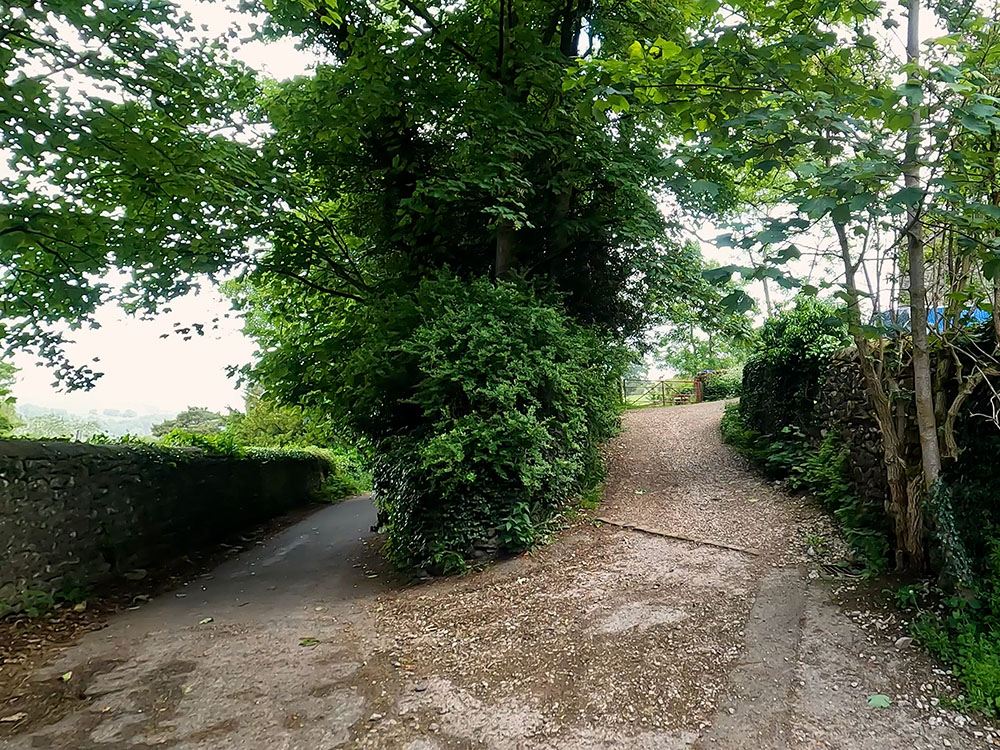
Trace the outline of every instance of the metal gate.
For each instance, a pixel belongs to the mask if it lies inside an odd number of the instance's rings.
[[[630,407],[653,406],[668,406],[681,405],[700,402],[701,398],[700,387],[700,382],[692,380],[627,380],[622,380],[622,395],[625,405]]]

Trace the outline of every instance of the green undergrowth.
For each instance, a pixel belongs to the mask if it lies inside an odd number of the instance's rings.
[[[792,489],[812,494],[836,518],[858,561],[862,565],[867,576],[874,576],[886,570],[890,552],[888,532],[881,508],[865,502],[853,491],[850,481],[847,449],[832,430],[816,445],[800,430],[790,426],[775,436],[765,436],[747,427],[740,413],[738,402],[726,404],[721,426],[723,440],[763,469],[768,476],[781,479]]]
[[[955,523],[950,488],[941,484],[928,503],[928,515],[934,518],[933,542],[937,559],[935,567],[941,571],[935,582],[903,587],[897,593],[897,602],[913,616],[912,635],[930,653],[948,665],[963,686],[963,696],[956,702],[957,708],[978,710],[994,718],[1000,718],[1000,531],[995,524],[987,524],[975,534],[975,545],[970,545],[968,536],[960,532],[961,522]]]
[[[949,666],[962,685],[962,695],[953,702],[956,708],[980,711],[993,718],[1000,718],[1000,539],[993,539],[986,573],[983,577],[946,595],[936,586],[928,583],[903,587],[897,593],[897,603],[913,615],[911,634],[923,648]]]
[[[49,592],[38,589],[27,589],[22,591],[14,598],[10,600],[0,599],[0,619],[13,616],[25,616],[29,618],[35,618],[44,616],[65,607],[83,606],[90,592],[86,589],[68,582],[55,592]]]

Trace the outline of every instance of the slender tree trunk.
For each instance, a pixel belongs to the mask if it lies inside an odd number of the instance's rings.
[[[766,317],[768,318],[772,317],[772,303],[769,291],[768,283],[766,278],[762,280],[763,290],[765,299]]]
[[[921,498],[915,496],[906,479],[906,458],[902,425],[897,425],[889,396],[882,378],[873,365],[871,343],[860,334],[861,316],[855,266],[851,257],[847,236],[843,224],[835,222],[834,226],[838,237],[845,274],[845,283],[849,298],[848,307],[852,333],[866,390],[874,408],[876,420],[882,434],[883,459],[889,492],[886,511],[892,522],[895,535],[896,565],[898,569],[910,567],[920,568],[924,563],[922,524],[914,527],[912,515],[921,513]],[[915,528],[921,533],[913,534]]]
[[[503,220],[496,229],[496,250],[494,268],[494,278],[499,279],[505,278],[513,265],[514,231],[511,221]]]
[[[907,210],[907,242],[909,265],[909,283],[911,330],[913,345],[913,370],[916,413],[925,486],[929,486],[938,480],[941,469],[941,460],[934,404],[934,387],[928,341],[928,309],[926,294],[924,244],[919,203]],[[919,105],[913,107],[913,120],[908,133],[905,153],[904,180],[906,187],[920,188],[919,148],[921,137],[921,123]],[[916,63],[919,59],[919,36],[918,32],[920,0],[909,0],[908,12],[907,63]],[[911,83],[919,83],[911,73],[908,78]]]

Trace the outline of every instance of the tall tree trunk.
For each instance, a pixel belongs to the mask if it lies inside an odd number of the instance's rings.
[[[928,308],[926,296],[924,244],[919,202],[907,210],[907,244],[909,264],[909,283],[911,330],[913,345],[913,364],[915,404],[925,487],[937,482],[941,469],[941,459],[934,403],[934,391],[928,340]],[[921,137],[921,122],[919,104],[913,108],[912,123],[908,131],[904,165],[904,182],[906,187],[920,188],[919,148]],[[919,36],[918,29],[920,0],[908,0],[907,63],[919,62]],[[912,72],[907,79],[912,84],[920,84]]]
[[[898,425],[894,417],[891,401],[882,378],[873,365],[871,343],[860,334],[861,315],[856,277],[856,268],[852,259],[844,224],[835,222],[834,226],[838,237],[848,293],[848,309],[851,329],[866,390],[874,408],[876,420],[882,434],[883,464],[885,468],[889,494],[886,504],[886,511],[892,522],[895,535],[896,568],[922,567],[924,557],[922,528],[915,534],[913,520],[914,506],[919,517],[922,498],[914,496],[913,488],[908,485],[906,475],[906,454],[902,437],[904,425]]]

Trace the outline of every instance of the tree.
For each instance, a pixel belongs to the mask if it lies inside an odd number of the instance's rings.
[[[747,313],[723,304],[723,300],[735,294],[747,294],[742,285],[731,280],[719,285],[708,281],[718,269],[718,263],[705,263],[698,248],[692,243],[687,243],[682,250],[690,256],[691,264],[697,271],[692,274],[696,280],[684,296],[666,301],[663,316],[666,323],[656,330],[660,331],[655,347],[655,356],[659,363],[684,375],[692,376],[703,370],[718,370],[737,366],[743,357],[751,328],[751,322]]]
[[[226,416],[202,407],[190,407],[179,413],[174,419],[155,424],[151,428],[152,436],[161,437],[175,430],[202,435],[216,434],[222,432],[225,428],[228,420]]]
[[[19,437],[38,439],[52,439],[86,441],[97,435],[103,434],[102,426],[97,421],[79,418],[64,413],[50,412],[22,418],[13,433]]]
[[[68,361],[64,351],[66,330],[57,323],[93,324],[95,310],[108,300],[137,313],[151,312],[197,284],[198,276],[248,259],[247,239],[255,234],[272,185],[266,166],[244,134],[247,119],[241,115],[259,94],[253,76],[229,59],[219,42],[196,36],[191,19],[171,2],[124,0],[55,0],[43,3],[8,3],[0,21],[0,122],[0,149],[8,163],[0,175],[0,337],[6,348],[34,352],[54,365],[56,377],[71,387],[88,386],[97,376],[90,365]],[[126,283],[110,283],[108,275],[117,271],[128,272]]]
[[[949,287],[946,305],[996,308],[976,292],[969,273],[978,263],[988,279],[995,274],[999,214],[986,196],[990,170],[989,144],[998,127],[996,17],[972,3],[933,6],[950,33],[928,44],[927,63],[921,64],[916,36],[919,2],[907,6],[907,52],[903,60],[877,35],[899,25],[892,10],[855,3],[796,2],[740,3],[738,13],[721,14],[683,50],[659,42],[639,43],[627,63],[582,64],[577,81],[599,96],[606,87],[627,88],[630,105],[665,106],[687,127],[688,139],[673,146],[673,158],[688,164],[715,161],[736,178],[746,203],[773,207],[759,229],[736,238],[759,261],[750,267],[731,266],[724,271],[792,287],[802,283],[783,269],[787,262],[803,257],[802,248],[818,233],[828,233],[834,245],[817,253],[836,257],[840,263],[839,294],[848,301],[847,312],[871,398],[882,427],[900,564],[919,568],[925,563],[922,505],[940,470],[940,443],[957,402],[947,409],[940,375],[936,384],[930,368],[924,271],[942,239],[933,230],[956,233],[964,240],[961,280]],[[911,400],[899,385],[899,370],[886,366],[886,347],[874,344],[881,332],[867,321],[886,301],[882,282],[905,276],[910,282],[888,291],[890,296],[908,300],[913,321],[910,366],[916,393]],[[909,400],[921,428],[922,482],[913,482],[897,417]],[[988,354],[985,370],[956,375],[959,402],[993,367]],[[692,94],[679,104],[664,93],[682,88]],[[711,194],[718,186],[702,183],[700,189]]]
[[[227,429],[241,445],[260,447],[286,448],[311,446],[332,447],[342,443],[335,424],[321,412],[300,407],[282,405],[252,393],[246,398],[245,413],[235,412],[227,418]]]
[[[16,400],[12,394],[12,388],[16,378],[17,368],[11,364],[0,361],[0,437],[7,436],[21,424],[15,409]]]

